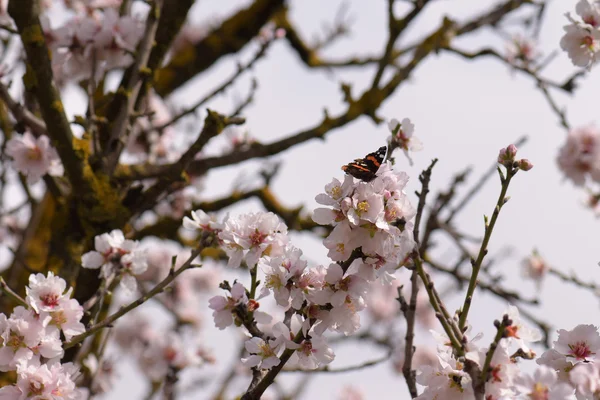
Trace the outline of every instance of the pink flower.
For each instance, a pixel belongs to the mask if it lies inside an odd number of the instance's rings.
[[[48,174],[58,176],[62,175],[64,171],[57,152],[50,144],[49,137],[42,135],[36,139],[31,133],[26,132],[22,135],[16,135],[7,142],[6,147],[6,154],[13,159],[13,165],[16,170],[26,175],[31,183],[37,182],[43,175]]]
[[[564,26],[565,33],[560,42],[561,48],[566,51],[573,64],[580,67],[588,67],[598,60],[600,48],[600,31],[588,25],[572,24]]]
[[[220,232],[223,228],[223,224],[218,222],[214,215],[210,215],[201,210],[197,210],[191,212],[192,219],[188,218],[187,216],[183,218],[183,227],[190,230],[198,230],[210,232]]]
[[[102,267],[101,276],[106,279],[113,274],[118,273],[121,277],[120,287],[131,293],[136,290],[137,286],[136,280],[134,276],[145,272],[147,268],[147,260],[146,252],[138,247],[139,242],[125,239],[121,230],[114,230],[109,233],[105,233],[95,237],[95,250],[83,254],[82,259],[82,267],[90,269],[97,269]]]
[[[545,366],[539,366],[536,370],[533,375],[519,374],[515,379],[515,388],[519,394],[523,395],[527,398],[545,400],[575,400],[573,393],[573,388],[564,383],[560,383],[557,378],[557,372]]]
[[[583,396],[587,399],[592,399],[597,398],[600,393],[600,366],[595,363],[578,363],[569,373],[570,380],[577,391],[577,395]]]
[[[535,251],[532,254],[524,259],[521,264],[522,266],[522,274],[524,277],[535,281],[538,286],[546,275],[549,267],[544,259]]]
[[[595,182],[600,182],[600,131],[594,126],[590,126],[574,129],[570,131],[566,142],[560,150],[557,160],[559,167],[563,172],[575,185],[582,186],[585,182],[588,176]]]
[[[463,364],[456,360],[448,353],[440,353],[438,356],[438,363],[433,367],[427,365],[422,367],[420,372],[417,376],[416,382],[425,387],[425,391],[415,399],[422,400],[432,400],[436,399],[453,400],[465,400],[474,398],[470,377],[464,370]]]
[[[245,347],[250,355],[246,358],[242,358],[242,363],[248,367],[257,367],[263,369],[269,369],[279,364],[280,360],[277,355],[281,343],[276,340],[270,340],[267,342],[262,339],[257,337],[254,337],[245,342]]]
[[[600,337],[597,327],[592,325],[584,325],[582,324],[575,327],[573,330],[569,331],[562,329],[558,331],[559,337],[554,343],[554,349],[569,360],[576,361],[587,361],[595,359],[597,354],[600,350]]]
[[[54,332],[46,330],[50,317],[42,318],[32,311],[21,306],[17,306],[8,320],[4,314],[0,314],[0,336],[4,345],[0,349],[0,371],[14,370],[21,363],[29,363],[35,360],[39,361],[41,356],[48,359],[62,356],[63,352],[62,345],[57,331]]]
[[[305,369],[314,369],[319,368],[332,362],[335,357],[333,350],[329,347],[325,338],[321,336],[315,335],[309,339],[303,340],[292,357],[297,360],[298,364]]]
[[[419,139],[413,136],[414,132],[414,124],[407,118],[405,118],[400,122],[396,119],[389,120],[388,127],[392,134],[388,139],[389,142],[402,149],[412,165],[412,160],[409,156],[409,151],[419,151],[423,149],[423,144]]]
[[[575,9],[576,13],[580,16],[585,24],[589,25],[594,28],[600,27],[600,5],[596,2],[591,2],[588,0],[580,0],[577,4]]]
[[[232,310],[237,306],[248,302],[248,300],[244,286],[240,283],[236,281],[231,288],[231,296],[215,296],[209,299],[209,307],[214,310],[213,315],[216,327],[222,330],[233,323],[233,319]]]
[[[288,241],[287,234],[287,226],[280,220],[278,216],[271,212],[255,213],[244,214],[234,219],[228,219],[225,223],[223,231],[219,233],[219,238],[224,242],[224,249],[229,257],[228,267],[238,267],[243,259],[249,267],[254,268],[259,258],[265,255],[274,256],[278,256],[282,254]]]
[[[66,288],[66,283],[62,278],[55,276],[52,271],[48,272],[47,277],[40,273],[36,274],[31,274],[29,278],[29,284],[26,288],[27,297],[26,298],[27,303],[38,313],[42,311],[51,312],[60,308],[60,300],[64,298],[69,298],[73,289],[71,287],[67,293],[64,293]]]
[[[506,57],[509,62],[514,65],[522,65],[527,68],[529,66],[537,59],[541,56],[541,52],[539,51],[537,43],[532,39],[519,36],[514,36],[507,46],[507,55]]]

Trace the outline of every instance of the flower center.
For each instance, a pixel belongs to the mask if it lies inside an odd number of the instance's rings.
[[[583,342],[578,342],[573,345],[569,344],[570,351],[571,349],[570,355],[576,358],[577,359],[585,359],[591,355],[596,354],[592,352],[591,352],[587,344],[588,343],[581,341]]]
[[[302,343],[301,352],[303,353],[307,356],[308,356],[312,355],[313,351],[312,344],[310,341],[305,341]]]
[[[61,326],[67,323],[67,319],[65,313],[62,311],[57,311],[59,312],[55,312],[51,313],[52,317],[52,323],[57,326]]]
[[[29,382],[29,396],[36,395],[41,395],[43,392],[44,387],[43,383],[33,380]]]
[[[519,331],[518,333],[519,327],[517,326],[513,325],[505,328],[506,336],[509,337],[513,337],[519,339]]]
[[[594,47],[594,39],[592,36],[588,35],[584,37],[583,37],[581,41],[581,45],[587,48],[591,51],[593,51]]]
[[[11,332],[11,333],[8,340],[5,345],[15,350],[15,351],[19,348],[23,348],[27,347],[24,343],[24,337],[22,336],[17,335],[15,332]]]
[[[359,215],[360,214],[368,212],[369,208],[369,204],[366,200],[358,203],[357,207],[357,211]]]
[[[340,186],[336,186],[332,188],[330,193],[331,197],[335,199],[339,199],[341,197],[342,191]]]
[[[537,382],[534,386],[532,391],[529,395],[529,398],[533,400],[548,400],[548,393],[549,391],[547,387],[541,383]]]
[[[58,295],[54,293],[48,293],[48,294],[41,296],[40,295],[40,299],[45,306],[52,307],[52,308],[57,306],[58,305],[59,295]]]
[[[253,246],[257,246],[263,243],[265,239],[267,236],[267,234],[261,232],[257,229],[256,228],[255,232],[250,235],[249,238]]]
[[[28,150],[27,157],[28,159],[34,161],[38,161],[42,159],[42,153],[40,149],[37,146]]]
[[[598,22],[594,17],[593,15],[589,15],[585,17],[584,16],[583,21],[586,23],[590,25],[595,28],[596,27],[598,27]]]

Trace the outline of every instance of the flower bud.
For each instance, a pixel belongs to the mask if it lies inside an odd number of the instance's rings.
[[[499,163],[507,167],[510,167],[514,161],[518,148],[513,144],[511,144],[506,148],[502,148],[499,153],[498,159],[498,163]]]
[[[524,171],[528,171],[532,169],[533,168],[533,164],[527,159],[522,159],[518,161],[518,168]]]

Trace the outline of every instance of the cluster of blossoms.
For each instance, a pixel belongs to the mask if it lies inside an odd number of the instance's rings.
[[[50,139],[44,135],[35,138],[30,132],[26,132],[22,135],[16,135],[9,140],[6,144],[6,154],[13,159],[12,166],[19,172],[27,176],[29,183],[36,183],[43,175],[48,174],[56,176],[61,176],[64,171],[56,150],[50,143]]]
[[[494,352],[489,365],[488,379],[485,383],[485,400],[497,400],[521,398],[556,400],[574,399],[573,395],[574,389],[560,380],[557,372],[542,365],[530,376],[521,371],[517,362],[517,357],[531,358],[536,355],[529,350],[529,343],[535,342],[541,339],[540,332],[524,326],[520,320],[519,313],[515,306],[509,306],[502,321],[497,321],[497,328],[503,330],[502,338],[491,346]],[[475,343],[481,339],[481,335],[477,335],[466,343],[467,355],[457,358],[449,345],[447,337],[437,334],[441,344],[438,347],[438,362],[432,366],[424,365],[417,376],[417,382],[425,387],[424,392],[416,399],[423,400],[439,399],[456,400],[471,400],[475,398],[472,386],[472,378],[467,372],[465,366],[466,362],[475,363],[480,369],[484,367],[489,348],[481,348]]]
[[[595,362],[600,348],[600,335],[597,327],[590,325],[579,325],[569,331],[562,329],[558,331],[558,337],[552,348],[546,351],[536,360],[538,367],[532,374],[526,374],[521,370],[517,358],[533,359],[536,355],[528,349],[529,343],[541,340],[541,334],[536,330],[529,329],[521,323],[518,310],[510,305],[502,321],[496,325],[504,331],[499,343],[492,345],[496,348],[489,364],[489,374],[485,386],[485,400],[522,399],[566,400],[585,399],[594,400],[600,397],[600,369]],[[433,366],[421,366],[417,382],[425,387],[424,392],[416,399],[425,400],[437,399],[460,400],[469,400],[474,399],[471,376],[465,371],[465,362],[472,362],[482,368],[486,360],[489,348],[479,348],[475,342],[482,337],[478,335],[467,343],[468,352],[465,357],[456,358],[449,345],[446,337],[437,334],[442,344],[438,348],[438,363]]]
[[[82,267],[90,269],[97,269],[101,267],[100,276],[104,279],[111,279],[117,276],[120,278],[120,285],[127,291],[132,292],[136,290],[137,286],[137,282],[135,276],[144,273],[148,267],[146,252],[140,248],[138,242],[126,239],[121,230],[113,230],[112,232],[103,234],[95,237],[95,250],[83,254],[82,259]]]
[[[0,388],[0,399],[17,399],[34,398],[75,400],[84,398],[84,393],[76,388],[75,381],[79,373],[77,368],[71,363],[60,364],[60,361],[64,354],[61,338],[61,333],[67,342],[74,336],[85,332],[84,326],[80,321],[83,315],[83,308],[76,300],[70,298],[72,289],[65,292],[67,282],[49,272],[47,276],[40,274],[31,274],[26,291],[25,306],[17,306],[8,318],[4,314],[0,314],[0,371],[16,371],[17,379],[15,384]]]
[[[582,67],[589,67],[600,58],[600,2],[591,0],[581,0],[577,3],[575,11],[581,20],[576,20],[567,12],[567,18],[571,21],[569,25],[564,26],[565,33],[560,42],[561,48],[568,53],[568,55],[574,65]]]
[[[557,158],[558,166],[568,179],[578,186],[583,186],[586,182],[589,179],[595,182],[600,182],[600,132],[597,127],[592,125],[575,129],[569,132],[566,142],[560,150]]]
[[[498,163],[503,165],[508,168],[512,168],[514,166],[519,169],[524,171],[528,171],[533,168],[533,164],[527,159],[520,159],[518,160],[515,158],[518,150],[514,144],[512,144],[507,147],[500,150],[498,158]]]
[[[245,343],[249,356],[243,360],[246,365],[267,369],[279,364],[279,357],[285,348],[295,350],[294,357],[302,368],[313,369],[332,362],[334,355],[322,334],[328,330],[350,335],[361,327],[359,312],[366,308],[367,295],[372,284],[392,281],[394,272],[409,261],[409,255],[414,246],[411,220],[416,212],[403,190],[408,180],[407,174],[393,172],[389,163],[385,163],[370,182],[358,181],[347,175],[343,183],[335,178],[315,200],[329,207],[316,209],[312,218],[318,223],[335,227],[323,243],[329,250],[329,258],[334,261],[327,266],[309,267],[300,250],[289,244],[286,225],[273,213],[250,213],[227,219],[222,223],[200,210],[192,212],[192,219],[185,217],[183,223],[184,227],[215,235],[219,240],[219,246],[229,255],[229,265],[236,268],[243,262],[256,274],[260,270],[263,274],[259,295],[255,297],[257,289],[255,280],[250,292],[239,282],[221,285],[230,294],[211,298],[209,302],[217,328],[224,329],[232,324],[248,326],[248,319],[263,324],[271,323],[272,316],[258,310],[260,299],[272,295],[278,306],[295,316],[285,324],[280,321],[275,323],[269,336],[248,328],[253,337]]]
[[[133,61],[132,53],[135,49],[143,33],[143,25],[137,20],[130,16],[120,16],[116,8],[107,8],[102,12],[98,11],[74,17],[67,21],[67,23],[57,28],[52,27],[48,18],[41,19],[47,44],[52,52],[52,61],[55,77],[64,77],[76,81],[90,77],[95,70],[95,79],[97,79],[105,72],[115,68],[125,67]]]

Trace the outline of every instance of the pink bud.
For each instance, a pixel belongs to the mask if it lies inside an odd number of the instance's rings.
[[[527,159],[522,159],[518,161],[518,168],[524,171],[528,171],[532,169],[533,168],[533,164]]]
[[[502,164],[508,167],[509,166],[514,162],[514,159],[518,150],[516,146],[514,144],[510,144],[507,148],[502,148],[499,153],[498,159],[498,163]]]
[[[281,38],[285,37],[286,33],[286,30],[282,28],[277,28],[275,32],[275,38]]]

